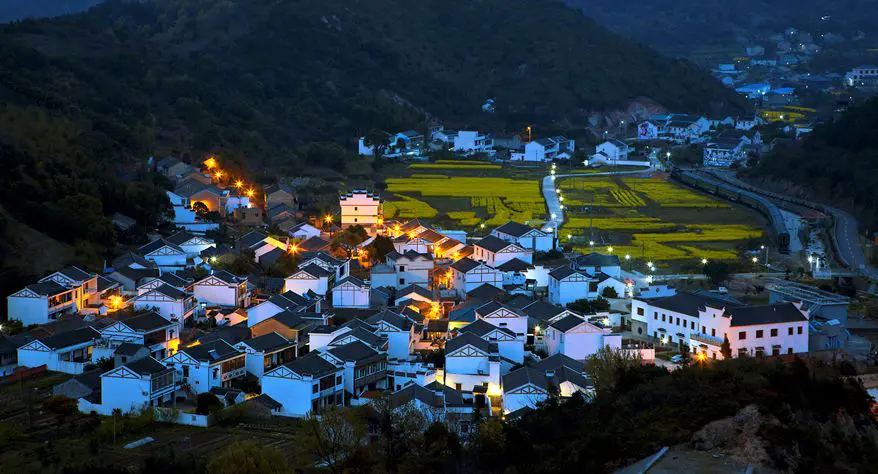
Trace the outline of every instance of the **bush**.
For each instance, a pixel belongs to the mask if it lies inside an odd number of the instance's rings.
[[[208,415],[222,409],[224,406],[217,396],[210,392],[206,392],[198,395],[196,403],[196,414],[203,415]]]
[[[618,292],[617,292],[615,288],[611,287],[605,287],[602,293],[602,297],[605,298],[619,298]]]

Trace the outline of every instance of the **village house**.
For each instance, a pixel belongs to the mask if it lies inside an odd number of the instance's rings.
[[[250,303],[250,292],[248,289],[248,281],[247,277],[238,277],[224,270],[213,272],[206,277],[196,282],[192,286],[193,295],[199,304],[211,306],[234,307],[247,307]]]
[[[523,342],[525,341],[528,333],[528,316],[518,310],[507,307],[496,301],[491,301],[475,309],[475,316],[478,320],[482,320],[498,328],[507,329],[513,333],[517,339]]]
[[[307,294],[309,291],[321,296],[325,296],[329,290],[330,279],[334,279],[334,273],[314,263],[310,263],[304,267],[300,265],[298,270],[285,278],[284,291],[291,291],[298,294]]]
[[[419,253],[432,254],[437,244],[442,242],[448,238],[432,229],[426,229],[416,234],[414,232],[408,233],[403,233],[392,240],[396,252],[401,253],[412,251]]]
[[[474,249],[473,257],[475,260],[483,262],[492,267],[496,267],[508,261],[516,258],[530,264],[533,263],[533,250],[525,248],[517,243],[509,242],[492,235],[490,235],[479,240],[473,245]]]
[[[583,271],[574,269],[569,266],[561,266],[549,272],[548,289],[549,302],[554,305],[565,306],[575,301],[583,299],[594,300],[599,296],[598,283],[597,279],[588,274]]]
[[[252,327],[257,324],[284,311],[288,311],[294,313],[299,313],[309,311],[320,312],[320,299],[312,300],[291,291],[288,291],[281,294],[272,296],[268,299],[247,309],[248,317],[248,326]]]
[[[583,255],[578,255],[570,259],[572,268],[582,271],[589,275],[596,275],[604,273],[618,280],[622,281],[621,270],[621,261],[617,255],[607,255],[593,252]]]
[[[427,424],[440,423],[447,427],[449,431],[466,440],[474,431],[473,426],[475,413],[478,408],[471,399],[465,400],[462,392],[458,391],[434,381],[428,384],[411,383],[393,393],[391,401],[395,409],[410,407],[423,415]]]
[[[450,283],[452,288],[457,291],[459,296],[464,297],[471,291],[484,284],[492,285],[501,290],[503,285],[504,276],[502,272],[484,263],[468,258],[462,258],[452,264],[450,268],[451,274]]]
[[[532,250],[536,252],[546,252],[555,249],[556,243],[556,237],[552,232],[548,232],[512,221],[510,221],[505,224],[492,230],[491,235],[507,242],[514,243],[525,249]]]
[[[510,159],[515,160],[538,162],[548,162],[560,159],[570,159],[573,155],[575,151],[575,141],[561,136],[537,139],[526,144],[523,153],[513,153]]]
[[[336,308],[370,308],[370,288],[369,284],[353,276],[349,276],[337,282],[332,289],[332,305]]]
[[[181,328],[179,323],[172,322],[153,312],[148,312],[116,321],[100,330],[103,346],[113,353],[123,344],[132,344],[146,347],[148,355],[161,360],[177,351],[180,343],[179,339]],[[123,363],[128,361],[123,359]]]
[[[387,390],[387,355],[360,341],[354,341],[341,345],[335,345],[319,352],[320,356],[338,366],[344,369],[344,389],[352,398],[357,399],[366,391]]]
[[[710,121],[704,117],[679,114],[674,114],[669,117],[665,127],[665,137],[677,143],[695,143],[700,142],[710,129]]]
[[[290,236],[296,239],[306,240],[315,237],[321,237],[321,230],[307,223],[303,222],[299,223],[288,229],[286,231]]]
[[[359,225],[363,227],[372,234],[383,222],[381,214],[381,198],[376,194],[371,193],[364,190],[355,190],[339,197],[339,205],[341,209],[341,220],[340,224],[343,229],[354,225]]]
[[[230,387],[233,380],[245,375],[245,354],[237,350],[225,340],[217,340],[184,348],[162,361],[167,367],[172,368],[176,371],[176,378],[187,393],[196,395],[201,393],[208,392],[214,387]]]
[[[344,405],[344,368],[337,366],[314,352],[305,356],[283,365],[265,373],[262,378],[262,393],[277,401],[282,406],[278,414],[284,416],[303,417],[311,413],[316,413],[326,407],[334,406],[339,407]]]
[[[513,371],[503,377],[502,383],[503,387],[502,408],[504,414],[508,415],[524,408],[536,408],[538,404],[549,398],[551,391],[556,390],[561,398],[568,398],[578,391],[588,398],[593,392],[593,385],[584,372],[584,367],[582,363],[560,354],[556,354],[531,366],[526,366]]]
[[[184,291],[192,282],[174,273],[164,273],[154,278],[148,278],[136,287],[136,295],[142,295],[163,285],[167,285],[182,291]]]
[[[510,364],[520,364],[524,362],[524,348],[525,340],[507,327],[500,327],[480,318],[474,322],[467,325],[459,330],[459,334],[469,333],[479,337],[486,341],[497,345],[499,357],[503,358]]]
[[[297,355],[296,342],[288,340],[277,332],[272,332],[236,343],[235,348],[245,354],[245,366],[248,373],[260,379],[266,372],[295,359]]]
[[[432,273],[434,269],[434,263],[432,255],[428,253],[419,253],[409,250],[402,253],[394,251],[387,254],[385,263],[395,271],[394,282],[392,287],[396,289],[400,289],[410,285],[419,285],[425,288],[429,286]]]
[[[171,245],[174,245],[183,251],[186,255],[187,259],[193,259],[200,256],[201,252],[209,248],[216,246],[215,242],[211,239],[201,236],[194,235],[186,231],[180,231],[164,238],[165,242]]]
[[[170,286],[166,284],[162,284],[156,288],[139,295],[132,299],[135,311],[155,311],[169,321],[176,321],[183,323],[192,316],[196,308],[195,301],[192,295],[187,292]]]
[[[79,312],[91,305],[99,304],[101,300],[98,284],[98,276],[74,266],[70,266],[51,274],[7,297],[7,319],[14,321],[21,321],[24,326],[47,323],[58,318],[62,314]]]
[[[300,255],[300,261],[298,268],[302,269],[309,265],[313,264],[319,266],[333,274],[336,281],[344,278],[350,274],[350,259],[339,259],[332,256],[325,252],[303,252]]]
[[[384,310],[366,319],[367,323],[375,327],[375,335],[384,336],[387,340],[387,355],[388,359],[397,360],[410,360],[416,340],[414,327],[413,323],[396,312],[389,310]]]
[[[31,368],[45,365],[47,370],[72,374],[79,374],[83,373],[85,366],[92,362],[92,352],[101,336],[99,332],[88,326],[62,332],[33,340],[18,348],[18,366]]]
[[[138,251],[145,259],[154,263],[160,269],[164,272],[170,272],[185,269],[189,258],[184,250],[178,246],[170,243],[163,239],[157,239],[139,248]]]
[[[655,123],[651,121],[644,121],[637,124],[637,133],[636,138],[639,140],[653,140],[658,139],[662,129]]]
[[[375,333],[375,327],[361,319],[353,319],[339,326],[329,326],[325,325],[316,327],[311,330],[309,334],[310,341],[309,346],[311,351],[321,350],[343,345],[358,341],[363,343],[381,352],[387,352],[389,344],[387,338]]]
[[[240,253],[246,250],[253,251],[255,260],[259,261],[260,257],[270,252],[278,250],[285,252],[289,249],[287,243],[257,231],[251,231],[238,239],[236,242],[236,248]]]
[[[184,198],[187,202],[188,207],[194,210],[198,204],[203,205],[207,212],[215,212],[222,216],[227,215],[227,203],[230,194],[230,190],[223,190],[212,184],[205,184],[197,180],[189,178],[179,183],[174,189],[173,194]]]
[[[595,354],[603,347],[608,347],[615,350],[621,349],[621,334],[613,334],[610,328],[590,322],[574,313],[553,321],[546,329],[544,340],[549,356],[560,354],[578,361],[582,361]]]
[[[266,203],[266,209],[271,209],[280,205],[284,205],[293,210],[298,209],[297,193],[293,187],[285,184],[277,183],[279,184],[263,185],[263,191]]]
[[[494,144],[492,136],[488,134],[483,134],[477,131],[459,131],[454,138],[454,146],[451,150],[465,155],[480,154],[494,154]]]
[[[196,168],[174,157],[166,157],[156,162],[156,172],[173,182],[180,180],[185,176],[193,172],[197,172]]]
[[[268,209],[267,216],[270,223],[274,225],[278,225],[283,222],[294,221],[297,213],[296,209],[285,204],[278,204]]]
[[[84,413],[94,411],[105,416],[110,416],[117,409],[126,414],[130,413],[137,414],[149,407],[170,405],[178,388],[174,370],[167,367],[152,357],[147,357],[115,368],[100,375],[100,403],[93,403],[80,401],[80,410]]]
[[[288,340],[296,343],[298,352],[303,353],[308,345],[308,334],[310,330],[316,327],[327,324],[332,315],[324,315],[317,313],[295,313],[287,311],[283,311],[250,327],[251,336],[254,338],[272,333],[276,333]]]
[[[630,145],[618,139],[609,139],[596,146],[595,151],[595,155],[591,158],[604,162],[609,163],[617,161],[626,161],[631,151]]]
[[[429,305],[439,302],[437,296],[433,291],[429,290],[422,286],[418,285],[410,285],[396,291],[395,297],[395,306],[401,306],[422,303]]]
[[[458,391],[472,392],[479,391],[483,394],[501,394],[501,364],[497,344],[489,342],[471,333],[463,333],[445,342],[445,361],[444,384]]]

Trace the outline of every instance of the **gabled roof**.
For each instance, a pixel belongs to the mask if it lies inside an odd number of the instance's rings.
[[[385,310],[366,319],[369,324],[376,325],[381,322],[384,322],[403,332],[408,332],[411,328],[412,324],[409,320],[390,310]]]
[[[150,292],[154,291],[163,294],[176,300],[184,299],[188,296],[185,292],[171,286],[167,284],[163,284],[158,287],[150,291]]]
[[[417,237],[425,240],[431,243],[435,243],[440,241],[446,238],[445,236],[439,233],[432,229],[427,229],[417,235]]]
[[[333,275],[333,273],[316,264],[312,263],[304,267],[300,267],[292,276],[299,272],[303,272],[307,274],[318,278],[329,277]]]
[[[99,275],[97,278],[98,290],[100,292],[105,292],[105,291],[119,286],[119,282]]]
[[[243,354],[237,350],[225,340],[217,340],[182,349],[181,351],[193,358],[200,361],[213,363],[231,358]]]
[[[276,184],[264,185],[263,190],[266,195],[269,195],[274,193],[280,191],[293,195],[295,195],[295,188],[283,183],[274,183]]]
[[[498,252],[512,245],[518,245],[503,240],[493,235],[489,235],[474,243],[474,246],[480,247],[485,249],[493,253]]]
[[[573,262],[577,265],[582,266],[620,266],[620,258],[616,255],[607,255],[593,252],[583,255],[578,255],[572,258]]]
[[[448,238],[440,243],[435,247],[436,251],[443,252],[447,251],[455,247],[460,246],[464,244],[457,240],[452,238]]]
[[[164,239],[159,238],[145,245],[140,247],[138,250],[142,255],[146,255],[159,249],[166,246],[176,251],[181,254],[185,252],[177,245],[168,242]]]
[[[467,273],[473,269],[481,265],[481,263],[467,257],[458,260],[451,265],[451,269],[452,268],[463,273]]]
[[[391,260],[395,261],[401,258],[406,258],[410,260],[433,260],[433,256],[431,254],[419,253],[413,250],[406,250],[405,252],[401,253],[394,251],[389,252],[386,257]]]
[[[152,268],[157,267],[155,263],[146,259],[140,255],[132,252],[128,252],[112,260],[112,267],[117,270],[124,267],[128,267],[135,264],[145,268]]]
[[[87,280],[93,277],[94,275],[75,266],[67,266],[58,271],[57,273],[60,273],[74,281],[82,281]]]
[[[584,373],[584,368],[583,364],[561,354],[556,355],[543,360],[533,366],[523,367],[513,371],[503,377],[503,385],[504,391],[510,391],[528,384],[533,385],[544,390],[548,390],[550,381],[555,388],[559,388],[561,383],[568,382],[582,388],[587,388],[592,385]]]
[[[301,260],[303,263],[311,260],[316,259],[329,265],[336,267],[343,265],[346,261],[341,259],[336,258],[328,253],[324,251],[317,251],[315,252],[304,252],[300,253]],[[301,263],[299,266],[301,267]]]
[[[380,353],[364,343],[359,341],[356,341],[351,343],[334,347],[326,352],[342,361],[358,362],[373,358],[380,355]]]
[[[194,238],[195,236],[186,231],[179,231],[165,238],[164,240],[169,243],[179,246]]]
[[[535,302],[533,298],[523,294],[514,295],[510,300],[505,302],[506,306],[511,308],[516,309],[522,310],[529,305]]]
[[[534,266],[517,258],[513,259],[509,260],[498,266],[496,268],[501,271],[506,272],[519,272],[526,271]]]
[[[220,326],[215,328],[208,333],[197,339],[201,344],[205,344],[220,341],[224,341],[230,345],[234,345],[251,337],[251,332],[246,323],[242,323],[229,326]]]
[[[362,280],[356,277],[349,276],[337,282],[333,287],[334,289],[348,282],[360,288],[364,288],[368,289],[369,285]]]
[[[476,311],[477,316],[486,316],[494,313],[501,310],[506,310],[513,313],[523,316],[524,314],[517,310],[509,308],[502,304],[496,301],[491,301],[478,307]]]
[[[693,316],[698,315],[699,310],[703,310],[706,307],[717,309],[738,307],[739,305],[720,298],[702,294],[695,294],[687,292],[679,292],[672,296],[656,298],[646,300],[650,306],[657,308]]]
[[[471,333],[463,333],[451,339],[446,342],[445,351],[447,355],[467,345],[472,346],[488,354],[494,354],[498,352],[496,344],[488,342],[476,335]]]
[[[264,241],[268,236],[260,232],[256,231],[251,231],[246,234],[238,239],[237,244],[239,248],[251,248]]]
[[[515,333],[508,329],[495,326],[481,319],[477,319],[477,320],[460,329],[460,333],[471,333],[481,338],[490,333],[496,331],[498,331],[512,337],[516,337]]]
[[[237,284],[244,280],[227,271],[223,270],[218,270],[220,271],[216,271],[211,275],[202,279],[202,281],[212,276],[219,279],[224,282],[230,284]]]
[[[70,291],[68,288],[53,281],[44,282],[27,285],[26,288],[40,295],[51,296]]]
[[[121,322],[130,328],[136,331],[146,333],[175,324],[154,312],[151,311],[121,320]]]
[[[255,338],[241,341],[241,344],[244,344],[258,352],[267,352],[285,347],[295,345],[276,332],[272,332]]]
[[[301,315],[301,313],[296,313],[285,310],[256,324],[257,325],[263,324],[267,321],[275,321],[291,329],[300,330],[305,329],[311,326],[315,326],[315,321],[304,319]]]
[[[302,376],[311,376],[315,379],[342,370],[330,362],[319,356],[316,352],[312,352],[283,366],[293,372]]]
[[[499,232],[516,237],[520,237],[534,230],[539,230],[532,227],[516,222],[512,221],[508,221],[508,222],[495,229],[495,231]]]
[[[743,306],[737,307],[730,310],[731,316],[731,321],[730,326],[735,327],[784,323],[807,322],[808,318],[792,303],[778,303],[765,305]]]
[[[418,229],[419,227],[423,227],[427,229],[432,229],[431,226],[423,222],[419,219],[412,219],[401,225],[400,228],[401,231],[406,234],[411,231]]]
[[[400,290],[398,290],[396,294],[396,298],[399,299],[409,294],[413,293],[421,296],[430,300],[435,300],[435,295],[431,291],[419,285],[413,285],[409,285]]]
[[[506,293],[505,291],[493,285],[486,283],[484,283],[467,292],[467,296],[472,299],[484,301],[487,301],[503,297]]]
[[[316,252],[328,248],[331,243],[320,238],[321,237],[313,236],[299,243],[298,246],[299,250],[303,252]]]
[[[370,331],[372,330],[367,330],[361,327],[353,327],[350,331],[346,331],[334,338],[329,344],[330,346],[335,344],[346,338],[351,337],[355,338],[370,346],[379,346],[383,344],[386,339]]]
[[[85,327],[60,333],[40,339],[40,342],[51,349],[60,349],[84,343],[93,340],[99,339],[101,336],[99,332],[90,327]]]
[[[269,218],[273,219],[274,218],[281,214],[286,213],[291,215],[295,215],[296,211],[295,209],[284,203],[280,203],[270,208],[268,212]]]
[[[560,267],[556,268],[549,273],[549,277],[560,281],[570,276],[577,274],[590,278],[590,276],[584,272],[571,268],[568,264]]]
[[[118,346],[114,352],[114,355],[131,357],[136,355],[138,351],[143,350],[150,350],[145,346],[141,344],[137,344],[125,342]]]
[[[126,364],[123,366],[142,376],[146,375],[150,375],[170,370],[170,369],[152,357],[146,357]]]
[[[543,321],[548,321],[553,318],[566,311],[564,308],[546,302],[538,301],[521,308],[523,313],[532,318]]]
[[[561,332],[565,333],[580,325],[586,321],[582,318],[571,314],[551,323],[549,327],[556,329]]]
[[[158,268],[150,268],[140,269],[128,267],[116,268],[114,273],[117,273],[123,277],[131,279],[136,285],[138,281],[148,277],[157,278],[160,276],[160,272]],[[112,279],[112,274],[110,276]]]
[[[283,249],[275,247],[271,250],[259,256],[258,260],[260,264],[271,265],[278,261],[286,253]]]

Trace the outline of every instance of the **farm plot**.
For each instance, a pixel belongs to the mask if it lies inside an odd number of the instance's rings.
[[[385,217],[390,218],[410,219],[419,218],[433,218],[437,216],[438,211],[425,202],[401,194],[397,194],[398,201],[388,201],[383,204],[383,212]]]

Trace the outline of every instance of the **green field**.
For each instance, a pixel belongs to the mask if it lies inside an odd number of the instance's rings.
[[[661,177],[635,177],[607,176],[563,178],[557,184],[565,205],[567,221],[561,230],[561,239],[584,252],[597,247],[604,251],[610,246],[617,255],[629,255],[636,260],[695,263],[705,258],[711,260],[734,260],[740,258],[741,251],[763,238],[762,222],[754,212],[697,192]]]

